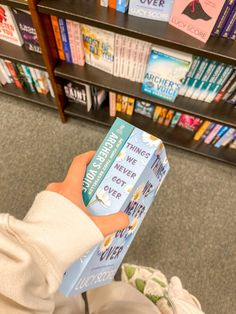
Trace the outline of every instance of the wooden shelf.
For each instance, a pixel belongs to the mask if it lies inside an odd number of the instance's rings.
[[[150,119],[136,113],[132,116],[127,115],[119,113],[117,116],[138,127],[162,139],[165,144],[179,148],[191,152],[195,153],[224,162],[236,166],[236,150],[231,149],[227,148],[216,149],[215,147],[197,141],[197,142],[192,139],[193,135],[192,133],[179,127],[174,128],[174,129],[161,126],[155,123]],[[65,109],[65,113],[70,116],[77,118],[79,118],[108,127],[110,127],[114,121],[115,118],[109,117],[108,107],[103,108],[99,111],[93,111],[87,112],[86,107],[79,105],[75,103],[69,103]]]
[[[195,55],[199,55],[208,58],[231,64],[236,66],[236,42],[234,41],[216,37],[211,37],[206,44],[199,41],[164,22],[151,20],[120,13],[113,9],[105,8],[99,5],[99,0],[96,2],[93,0],[49,0],[41,0],[38,5],[39,12],[74,20],[87,24],[118,33],[151,42],[151,43],[161,45],[190,53]]]
[[[211,120],[234,127],[236,127],[236,109],[234,106],[227,103],[209,103],[193,100],[189,98],[179,96],[174,103],[173,103],[155,98],[147,94],[141,92],[141,84],[127,80],[122,78],[118,78],[93,67],[88,65],[83,67],[70,64],[62,63],[56,67],[55,72],[56,76],[70,80],[82,82],[100,87],[109,90],[139,99],[157,104],[179,111],[194,115],[202,118]]]
[[[53,99],[50,95],[49,93],[46,95],[35,93],[37,92],[33,93],[32,92],[27,90],[27,89],[22,90],[18,88],[13,84],[7,84],[3,87],[0,87],[0,93],[6,94],[8,95],[17,97],[21,99],[26,100],[31,102],[36,103],[43,106],[54,109],[57,109]]]
[[[19,9],[29,10],[28,9],[28,2],[25,0],[0,0],[0,4],[6,5],[12,7]]]
[[[9,60],[14,62],[18,62],[23,64],[44,70],[46,70],[43,59],[41,54],[32,51],[28,51],[22,47],[12,44],[2,40],[0,40],[0,58],[8,59]]]

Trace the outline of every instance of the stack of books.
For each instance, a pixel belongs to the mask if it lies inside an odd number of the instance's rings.
[[[37,92],[37,93],[46,95],[50,92],[51,96],[54,97],[54,95],[50,80],[47,72],[31,67],[22,64],[9,61],[10,60],[0,59],[0,86],[4,86],[8,84],[11,84],[20,89],[25,89],[33,93]]]

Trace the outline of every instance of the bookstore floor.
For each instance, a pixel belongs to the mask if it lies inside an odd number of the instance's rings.
[[[212,314],[232,313],[236,307],[235,292],[236,274],[235,270],[236,256],[235,227],[236,221],[235,209],[236,199],[236,168],[231,166],[176,149],[167,147],[167,151],[171,169],[166,180],[160,190],[156,201],[148,214],[131,247],[126,258],[129,262],[158,268],[165,273],[168,278],[175,275],[180,277],[185,287],[193,294],[199,298],[205,313]],[[78,153],[97,148],[108,129],[78,120],[70,119],[67,124],[62,124],[56,113],[11,97],[0,95],[0,161],[1,169],[0,194],[1,212],[6,211],[22,218],[31,204],[37,192],[45,188],[48,182],[62,179],[72,158]]]

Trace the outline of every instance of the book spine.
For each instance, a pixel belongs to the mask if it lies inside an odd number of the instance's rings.
[[[232,7],[233,4],[234,6],[235,0],[226,0],[224,4],[219,16],[216,22],[212,32],[213,35],[220,35],[220,34],[226,23],[231,11]]]
[[[109,92],[109,113],[111,117],[115,117],[116,115],[116,93],[112,92]]]
[[[146,43],[146,47],[144,55],[143,63],[141,73],[140,82],[143,83],[146,70],[146,69],[148,62],[149,57],[151,48],[151,44],[150,43]]]
[[[181,113],[179,112],[175,112],[173,119],[172,119],[170,127],[174,128],[178,123],[181,117]]]
[[[235,134],[235,130],[234,128],[230,128],[214,145],[214,147],[219,148],[222,146],[226,146],[229,143],[234,139],[236,132]]]
[[[205,144],[210,144],[213,139],[216,135],[222,126],[221,124],[217,124],[212,130],[209,134],[204,141]]]
[[[30,87],[26,78],[24,74],[24,72],[21,64],[17,63],[15,63],[15,67],[16,67],[19,79],[22,83],[22,85],[27,85],[30,89]]]
[[[6,64],[5,65],[5,61],[2,59],[0,59],[3,67],[8,76],[10,80],[10,83],[14,83],[14,80]]]
[[[212,122],[211,123],[201,137],[201,141],[202,139],[204,141],[208,135],[209,135],[212,130],[216,125],[216,123]]]
[[[120,63],[120,68],[119,75],[120,77],[124,77],[125,65],[125,54],[126,40],[126,36],[121,35],[121,48]]]
[[[213,145],[229,130],[229,127],[227,126],[222,126],[221,128],[216,135],[211,143]]]
[[[201,61],[201,57],[195,57],[193,62],[187,74],[184,82],[181,87],[179,91],[179,95],[181,96],[185,95],[185,94],[187,90],[189,78],[192,78],[194,76],[197,69]]]
[[[108,0],[100,0],[100,5],[106,7],[108,7]]]
[[[141,79],[142,63],[145,56],[144,54],[145,46],[145,42],[143,41],[139,41],[139,46],[138,63],[136,75],[135,81],[140,83]]]
[[[58,22],[58,18],[55,16],[51,16],[51,21],[53,30],[56,43],[58,51],[58,53],[60,60],[65,61],[65,56],[64,54],[62,41],[61,37],[60,30]]]
[[[11,83],[14,81],[12,80],[11,76],[9,76],[10,73],[8,69],[7,68],[7,72],[6,70],[7,66],[6,68],[4,61],[0,59],[0,70],[6,81],[6,83],[10,84]]]
[[[116,10],[120,12],[125,13],[128,9],[128,1],[126,0],[116,0]]]
[[[157,121],[157,123],[162,125],[164,121],[168,110],[166,108],[162,108],[161,112],[160,113],[159,117]]]
[[[124,76],[125,78],[129,78],[128,76],[130,64],[131,56],[132,40],[132,38],[128,37],[126,37],[125,51],[125,55],[124,70]]]
[[[72,61],[73,64],[78,64],[78,56],[75,45],[75,32],[73,22],[70,20],[66,19],[66,27],[68,35],[70,49]]]
[[[229,37],[231,38],[229,39],[236,40],[236,22],[233,27]]]
[[[80,24],[78,22],[72,21],[74,27],[74,31],[75,47],[76,52],[78,56],[77,57],[78,61],[78,65],[83,66],[84,66],[85,62],[85,57],[84,53],[83,42],[81,28]]]
[[[107,172],[113,163],[123,146],[126,142],[134,128],[133,126],[129,124],[118,118],[117,118],[114,123],[92,160],[87,167],[83,182],[83,196],[84,204],[87,206],[93,195],[105,176]]]
[[[234,71],[228,80],[218,93],[214,99],[214,103],[215,102],[219,103],[226,93],[227,90],[233,81],[235,80],[236,76],[236,70],[234,70]]]
[[[32,77],[30,71],[28,67],[22,64],[22,69],[26,78],[26,79],[28,83],[29,89],[30,87],[31,92],[35,92],[35,88],[34,86]]]
[[[174,114],[174,110],[169,110],[166,115],[164,123],[164,126],[168,127],[169,126]]]
[[[153,121],[156,122],[162,110],[162,107],[160,106],[156,106],[155,109],[153,116]]]
[[[207,120],[205,121],[204,122],[197,131],[194,136],[194,140],[196,141],[200,140],[200,139],[207,129],[211,123],[211,122]]]
[[[55,98],[55,96],[52,86],[51,81],[50,81],[48,73],[46,71],[47,86],[48,84],[49,91],[52,98]]]
[[[108,4],[109,8],[116,9],[116,0],[108,0]]]
[[[128,104],[128,97],[123,95],[122,98],[122,107],[121,112],[124,113],[126,112]]]
[[[132,115],[133,115],[135,100],[134,98],[130,97],[128,97],[128,103],[127,107],[126,114],[131,116]]]
[[[15,68],[13,63],[8,60],[5,60],[5,63],[8,68],[9,72],[10,72],[12,77],[13,77],[14,82],[17,88],[22,89],[23,89],[23,85],[22,82],[20,82],[17,71],[16,72],[16,68]]]
[[[133,54],[133,64],[132,68],[133,68],[131,75],[131,80],[134,81],[135,81],[137,71],[138,61],[138,54],[139,40],[135,39],[134,38]]]
[[[118,77],[119,75],[120,56],[120,50],[121,42],[121,38],[119,34],[115,34],[115,42],[114,47],[115,51],[114,56],[114,76]]]
[[[116,94],[116,110],[117,112],[121,112],[122,108],[122,95],[118,94]]]
[[[229,16],[227,21],[220,35],[225,38],[230,38],[230,35],[236,21],[236,4],[232,9]]]
[[[229,99],[236,89],[236,80],[234,81],[233,82],[225,94],[222,99],[223,101],[227,101]]]
[[[65,56],[66,63],[72,63],[72,58],[70,48],[68,35],[66,25],[66,21],[64,19],[60,18],[58,18],[59,28],[60,26],[60,31],[63,47],[64,52]]]
[[[30,67],[27,68],[30,70],[30,73],[33,80],[34,85],[38,93],[42,93],[39,82],[38,83],[36,72],[34,68]]]
[[[233,105],[236,105],[236,93],[235,91],[231,98],[226,102],[229,103]]]

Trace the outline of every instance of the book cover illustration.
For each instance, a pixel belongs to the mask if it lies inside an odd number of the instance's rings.
[[[14,16],[11,10],[11,9],[4,5],[0,5],[0,39],[16,45],[21,46],[23,45],[23,40],[22,38],[16,22],[15,21]]]
[[[41,49],[39,43],[36,31],[34,27],[30,13],[26,11],[21,10],[13,9],[13,13],[15,17],[17,23],[23,39],[26,49],[32,51],[39,53],[41,53]]]
[[[184,128],[188,130],[193,132],[199,127],[201,123],[201,119],[187,114],[182,114],[179,120],[178,125],[179,126]]]
[[[168,21],[170,16],[171,11],[173,4],[174,1],[172,0],[130,0],[129,9],[129,13],[130,15],[134,15],[140,17],[156,20],[164,21]]]
[[[212,33],[214,35],[220,35],[225,25],[226,24],[232,9],[236,2],[235,0],[226,0],[223,7],[215,24]]]
[[[87,170],[84,181],[83,192],[84,201],[91,213],[95,215],[108,215],[116,212],[120,210],[128,214],[130,222],[128,227],[113,234],[105,238],[103,242],[96,246],[77,261],[66,273],[60,290],[67,295],[73,295],[78,294],[91,288],[100,286],[111,282],[145,216],[155,197],[169,169],[169,164],[166,155],[164,147],[161,140],[131,125],[120,119],[117,118],[110,131],[94,157]]]
[[[152,118],[153,116],[155,106],[152,104],[144,101],[138,100],[136,100],[135,104],[135,108],[134,110],[135,112],[143,115],[147,117]]]
[[[87,106],[88,112],[91,108],[92,104],[90,89],[89,85],[83,84],[84,83],[67,82],[64,86],[65,93],[68,100],[79,104],[82,105]]]
[[[169,54],[153,49],[150,55],[148,64],[142,87],[143,92],[159,98],[174,102],[178,94],[180,88],[191,65],[191,61],[178,58]]]
[[[115,37],[114,33],[87,25],[81,23],[81,28],[83,40],[85,56],[86,63],[87,63],[108,73],[113,74],[114,52],[114,41]]]
[[[192,1],[188,0],[175,0],[174,3],[172,12],[169,23],[173,26],[183,31],[193,37],[203,42],[207,41],[211,33],[217,19],[224,4],[225,0],[196,0]]]

